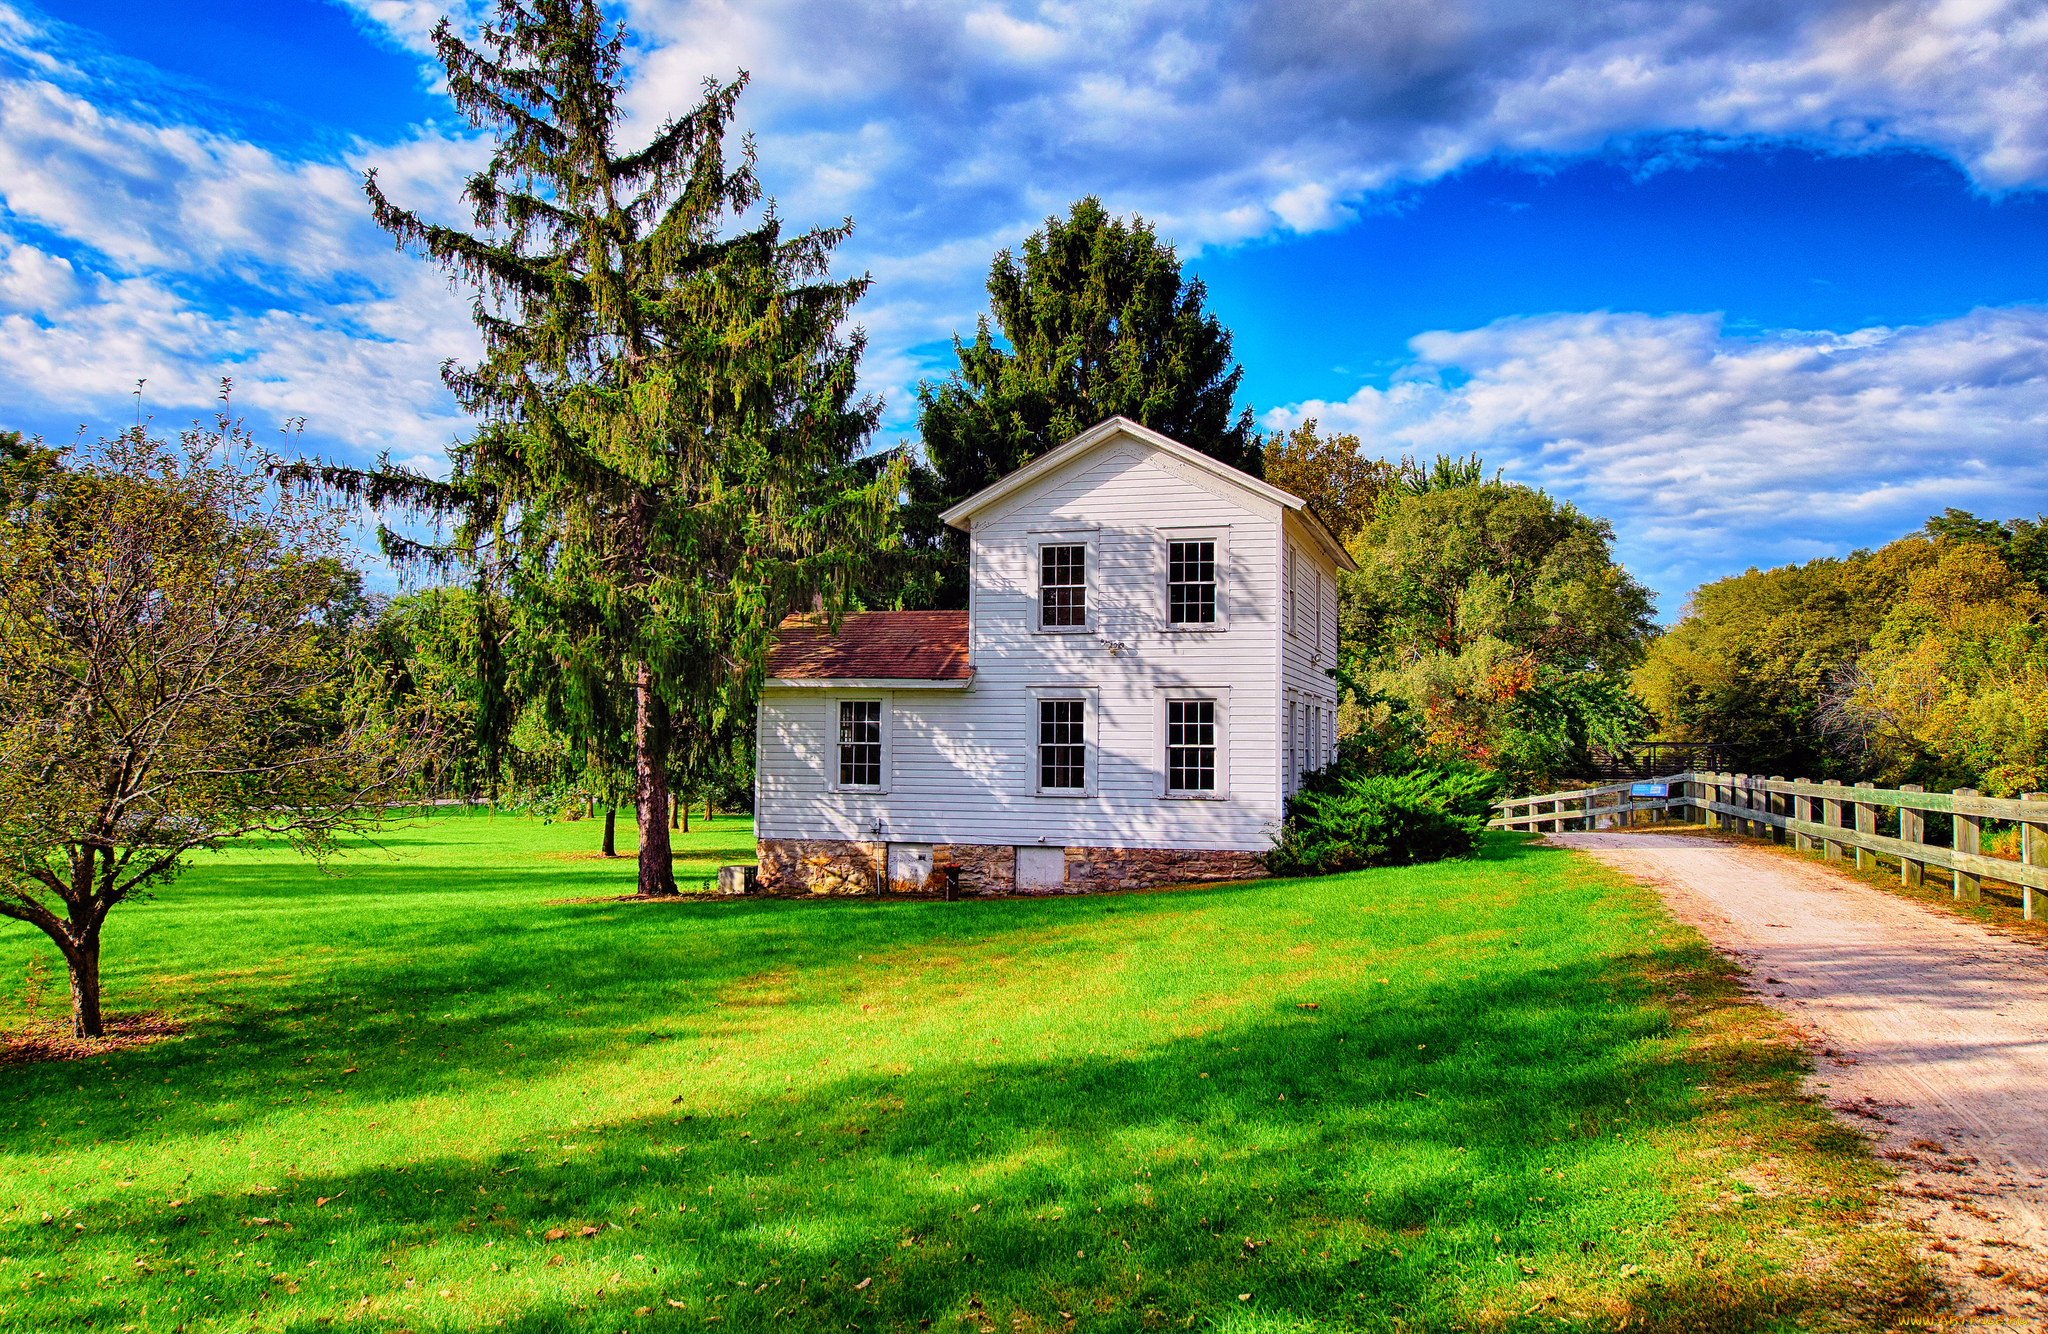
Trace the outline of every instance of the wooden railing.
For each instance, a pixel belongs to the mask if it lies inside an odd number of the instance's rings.
[[[1929,871],[1945,873],[1956,900],[1979,900],[1985,879],[2017,886],[2024,918],[2034,920],[2036,890],[2048,891],[2048,793],[2028,793],[2017,799],[1989,798],[1970,788],[1931,794],[1911,785],[1898,789],[1740,774],[1688,771],[1652,781],[1667,788],[1663,797],[1634,795],[1628,783],[1510,799],[1496,804],[1502,813],[1490,826],[1510,830],[1590,829],[1645,809],[1695,823],[1767,837],[1837,860],[1853,858],[1860,869],[1880,869],[1880,856],[1897,862],[1903,885],[1918,887],[1930,883]],[[2021,832],[2019,860],[1985,856],[1980,843],[1985,819],[2013,822]],[[1948,845],[1927,843],[1926,815],[1948,815],[1954,832]],[[1878,811],[1888,808],[1898,811],[1899,837],[1878,834]]]

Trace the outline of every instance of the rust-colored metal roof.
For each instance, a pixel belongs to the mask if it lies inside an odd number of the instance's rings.
[[[790,616],[778,629],[778,641],[770,655],[767,675],[772,679],[872,679],[948,681],[965,680],[970,676],[967,614],[965,610],[862,612],[844,618],[835,637],[820,617]]]

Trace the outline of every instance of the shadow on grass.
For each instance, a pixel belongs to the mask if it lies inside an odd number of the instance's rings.
[[[49,1227],[12,1226],[9,1247],[45,1272],[65,1270],[71,1248],[111,1236],[161,1270],[84,1300],[77,1316],[111,1326],[134,1318],[122,1299],[162,1304],[176,1292],[221,1315],[267,1312],[297,1330],[346,1311],[355,1328],[586,1330],[764,1327],[812,1329],[1063,1329],[1084,1318],[1091,1329],[1433,1326],[1470,1313],[1466,1289],[1513,1294],[1528,1270],[1611,1272],[1650,1243],[1614,1235],[1611,1189],[1657,1190],[1637,1144],[1699,1118],[1707,1069],[1648,1041],[1666,1030],[1634,961],[1429,987],[1418,1004],[1394,1002],[1368,985],[1324,994],[1312,1013],[1279,1001],[1263,1016],[1210,1037],[1164,1042],[1138,1055],[943,1065],[909,1076],[861,1075],[712,1117],[682,1102],[669,1113],[582,1127],[560,1147],[295,1178],[282,1193],[90,1207]],[[1843,1293],[1800,1273],[1741,1273],[1721,1259],[1659,1282],[1610,1282],[1633,1329],[1751,1330],[1838,1303]],[[268,1272],[177,1277],[201,1249],[233,1245],[272,1261]],[[1797,1054],[1777,1047],[1751,1054],[1765,1078],[1795,1074]],[[1816,1119],[1814,1152],[1853,1152]],[[299,1287],[334,1287],[309,1303]]]

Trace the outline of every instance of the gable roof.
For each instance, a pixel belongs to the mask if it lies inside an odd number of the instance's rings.
[[[779,681],[888,680],[915,681],[968,681],[972,676],[968,655],[968,618],[965,610],[860,612],[844,618],[835,636],[821,618],[790,616],[781,623],[768,663],[768,678]]]
[[[1124,417],[1113,415],[941,513],[940,519],[950,526],[969,531],[972,515],[1050,475],[1068,463],[1121,436],[1129,436],[1265,500],[1298,513],[1324,551],[1340,570],[1356,571],[1355,563],[1330,531],[1302,499]]]

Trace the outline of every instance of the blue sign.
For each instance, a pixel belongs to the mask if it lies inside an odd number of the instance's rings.
[[[1668,797],[1668,784],[1658,783],[1639,782],[1632,785],[1630,791],[1632,796],[1643,797]]]

